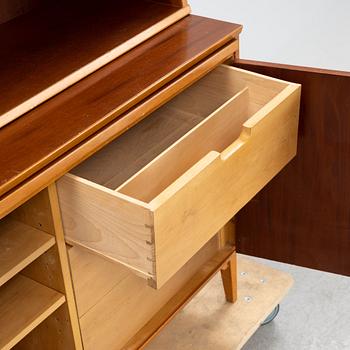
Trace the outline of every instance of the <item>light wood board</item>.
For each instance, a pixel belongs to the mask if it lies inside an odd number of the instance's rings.
[[[208,284],[191,302],[145,349],[150,350],[196,350],[200,349],[231,350],[239,350],[254,333],[271,312],[281,301],[293,284],[293,278],[286,273],[267,267],[244,256],[238,255],[238,299],[233,305],[224,301],[224,293],[219,279],[215,279]],[[240,274],[245,271],[245,275]],[[273,322],[278,322],[278,318]],[[263,278],[264,283],[260,282]]]
[[[55,244],[55,238],[52,236],[29,226],[13,220],[6,219],[0,220],[0,286],[6,282]]]
[[[65,302],[65,296],[24,276],[18,275],[4,285],[0,289],[0,350],[6,350],[10,349],[57,309]]]
[[[82,336],[85,350],[104,350],[119,349],[125,344],[175,295],[183,290],[188,283],[191,287],[192,278],[205,262],[211,259],[218,252],[218,243],[215,236],[200,252],[173,277],[169,283],[159,290],[151,289],[143,280],[121,265],[115,264],[89,252],[85,251],[78,247],[71,248],[68,252],[70,260],[75,291],[79,313]]]
[[[78,350],[82,349],[81,338],[72,284],[70,277],[70,272],[66,249],[61,223],[56,191],[54,185],[51,185],[18,209],[10,215],[17,220],[43,231],[56,238],[56,244],[34,261],[27,267],[21,271],[21,274],[43,285],[65,294],[66,302],[47,319],[28,334],[21,342],[16,345],[16,349],[35,350],[46,350],[51,344],[55,344],[51,348],[58,350],[74,349]]]
[[[133,204],[121,196],[116,197],[115,192],[111,190],[71,174],[67,174],[57,182],[57,187],[61,210],[66,241],[73,245],[78,245],[130,267],[143,274],[146,278],[154,275],[153,257],[152,214],[141,202],[137,201]]]

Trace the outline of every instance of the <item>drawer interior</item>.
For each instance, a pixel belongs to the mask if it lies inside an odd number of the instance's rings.
[[[240,135],[245,122],[263,108],[276,96],[287,87],[288,83],[259,75],[228,66],[222,65],[197,82],[111,143],[71,171],[75,175],[141,201],[149,203],[170,185],[211,151],[222,152],[236,140]]]

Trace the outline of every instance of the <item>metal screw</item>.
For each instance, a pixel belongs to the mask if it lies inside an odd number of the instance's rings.
[[[265,278],[261,278],[260,281],[260,283],[264,283],[263,284],[267,282]]]
[[[247,275],[247,272],[242,271],[241,273],[240,271],[240,275],[243,276]]]
[[[245,296],[244,299],[247,303],[251,302],[253,300],[252,297],[248,296]]]

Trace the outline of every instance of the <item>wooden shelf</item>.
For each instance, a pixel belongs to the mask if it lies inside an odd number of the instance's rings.
[[[13,220],[7,219],[3,219],[0,223],[0,286],[5,283],[42,254],[55,244],[55,238],[51,235],[45,233],[29,226]]]
[[[0,349],[5,350],[10,349],[28,334],[32,330],[49,316],[65,302],[65,296],[30,279],[19,274],[0,288]]]
[[[189,13],[189,7],[181,8],[162,3],[145,0],[130,1],[126,2],[106,0],[95,2],[84,2],[83,7],[81,1],[71,2],[67,1],[49,2],[21,16],[0,25],[0,39],[1,43],[0,64],[1,85],[0,90],[0,127],[26,112],[126,52],[183,17]]]

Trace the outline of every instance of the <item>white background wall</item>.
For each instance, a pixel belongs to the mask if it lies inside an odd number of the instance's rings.
[[[199,15],[242,24],[244,26],[241,38],[240,56],[242,58],[289,64],[350,71],[350,0],[220,0],[189,0],[193,13]]]

